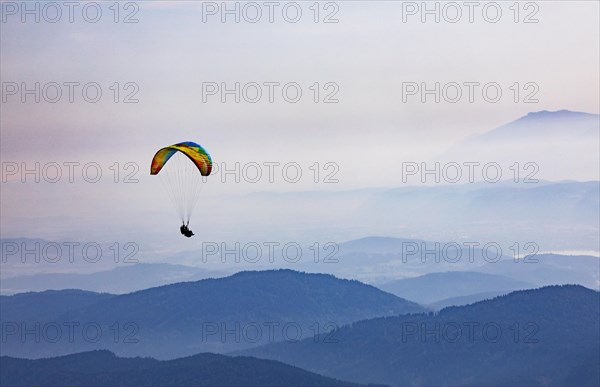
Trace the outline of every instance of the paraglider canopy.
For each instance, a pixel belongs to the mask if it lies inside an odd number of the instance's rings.
[[[172,156],[177,152],[181,152],[189,158],[199,170],[202,176],[209,176],[212,169],[212,161],[209,154],[205,151],[203,147],[196,143],[192,142],[184,142],[176,144],[161,149],[156,153],[152,160],[151,167],[151,175],[157,175],[163,167]]]
[[[193,210],[199,198],[204,181],[204,177],[210,175],[212,168],[212,161],[210,156],[203,147],[194,142],[182,142],[159,149],[153,157],[151,165],[151,175],[158,175],[163,183],[168,194],[180,217],[183,224],[188,225]]]

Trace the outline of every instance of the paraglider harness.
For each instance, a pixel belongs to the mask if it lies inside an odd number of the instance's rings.
[[[182,224],[182,227],[181,225],[180,230],[181,234],[189,238],[195,235],[188,227],[189,221],[188,224]]]

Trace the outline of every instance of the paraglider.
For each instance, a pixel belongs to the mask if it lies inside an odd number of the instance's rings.
[[[180,231],[182,234],[183,235],[189,238],[190,237],[194,235],[196,235],[188,228],[188,224],[182,224],[181,228],[180,226]]]
[[[183,142],[159,149],[152,159],[151,168],[151,175],[158,175],[166,188],[170,198],[178,213],[182,222],[180,229],[181,234],[189,238],[195,235],[189,228],[190,217],[199,199],[204,177],[210,175],[212,168],[212,161],[210,156],[202,146],[193,142]]]

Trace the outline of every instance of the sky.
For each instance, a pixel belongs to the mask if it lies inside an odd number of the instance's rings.
[[[462,2],[428,2],[429,9],[439,8],[439,23],[433,14],[422,13],[422,2],[275,2],[271,23],[265,3],[226,3],[239,14],[224,12],[220,2],[168,1],[141,1],[115,4],[107,1],[77,3],[70,23],[68,7],[44,2],[29,2],[33,13],[25,12],[22,3],[2,0],[0,34],[2,92],[0,144],[3,171],[2,236],[63,237],[76,233],[111,239],[109,230],[143,230],[177,218],[159,182],[148,175],[151,156],[161,147],[186,140],[199,142],[210,152],[216,165],[242,174],[241,183],[210,181],[203,194],[228,198],[230,208],[244,207],[238,195],[262,191],[343,190],[401,186],[399,163],[428,160],[466,140],[535,111],[565,109],[598,114],[600,69],[599,3],[595,1],[476,2],[469,21],[469,8]],[[40,162],[39,171],[26,176],[26,183],[3,180],[12,167],[34,168]],[[433,94],[422,96],[414,87],[434,88],[437,81],[444,92],[436,104]],[[48,182],[57,163],[62,177],[58,183]],[[238,82],[240,101],[221,90],[234,88]],[[205,212],[217,218],[223,200]],[[38,81],[40,102],[22,88],[34,89]],[[67,182],[67,164],[73,165],[74,183]],[[471,103],[466,85],[475,85]],[[103,176],[96,184],[92,182],[98,169]],[[261,177],[257,183],[249,183],[257,171]],[[72,103],[67,85],[74,85]]]

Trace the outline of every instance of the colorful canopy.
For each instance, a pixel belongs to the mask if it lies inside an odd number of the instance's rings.
[[[151,167],[151,175],[157,175],[171,157],[177,152],[181,152],[191,159],[198,169],[203,177],[210,175],[212,168],[212,161],[210,155],[200,145],[193,142],[183,142],[160,149],[155,155],[152,160]]]

